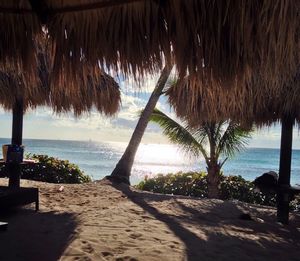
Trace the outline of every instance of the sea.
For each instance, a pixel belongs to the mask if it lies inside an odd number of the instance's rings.
[[[25,153],[38,154],[44,154],[61,159],[65,159],[78,165],[81,170],[82,170],[94,180],[98,180],[110,174],[125,150],[127,144],[122,142],[101,142],[89,140],[90,141],[51,140],[24,139]],[[164,174],[177,172],[198,171],[206,171],[205,163],[203,158],[190,158],[181,151],[175,145],[167,144],[140,144],[132,171],[131,183],[136,184],[141,181],[146,177],[153,177],[159,173]],[[279,162],[279,149],[261,148],[248,148],[238,154],[234,157],[227,160],[223,167],[223,171],[224,175],[240,175],[247,180],[253,181],[258,176],[269,171],[273,171],[278,172]],[[300,184],[300,150],[293,150],[292,159],[291,185]],[[10,144],[10,139],[0,138],[0,144]]]

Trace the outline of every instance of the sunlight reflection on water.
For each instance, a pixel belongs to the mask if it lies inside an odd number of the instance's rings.
[[[196,166],[198,166],[197,162],[204,160],[202,159],[192,159],[188,157],[181,151],[176,146],[169,144],[140,144],[136,155],[135,160],[132,171],[132,183],[134,184],[139,181],[144,179],[147,174],[147,177],[152,177],[158,173],[164,174],[173,172],[193,170],[197,170]],[[110,144],[113,148],[117,149],[121,156],[127,145],[126,143],[112,142]]]

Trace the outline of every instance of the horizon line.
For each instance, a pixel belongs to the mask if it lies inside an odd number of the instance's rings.
[[[23,138],[23,140],[31,140],[50,141],[68,141],[86,142],[113,143],[127,143],[130,141],[118,141],[108,140],[104,141],[100,140],[90,139],[81,140],[75,139],[63,139],[45,138]],[[256,149],[275,149],[280,150],[280,147],[262,147],[250,146],[246,146],[246,150],[247,148]],[[169,143],[165,143],[159,142],[161,143],[146,142],[142,142],[140,143],[146,145],[150,144],[167,145],[172,145],[176,146],[175,144]],[[0,137],[0,139],[11,139],[11,137]],[[293,150],[300,150],[300,148],[293,148]]]

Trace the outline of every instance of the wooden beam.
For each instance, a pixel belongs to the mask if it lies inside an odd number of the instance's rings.
[[[32,8],[33,13],[36,13],[39,19],[42,24],[46,24],[48,21],[48,17],[49,17],[47,9],[47,6],[44,0],[29,0],[30,3]]]
[[[68,6],[61,8],[54,9],[50,10],[50,13],[53,14],[63,13],[72,12],[77,12],[90,10],[99,9],[116,6],[121,5],[128,4],[136,2],[141,2],[145,0],[112,0],[114,1],[109,0],[105,0],[98,3],[93,3],[82,5],[72,6]]]
[[[71,6],[67,6],[60,8],[56,8],[52,9],[48,8],[47,7],[44,3],[44,1],[34,0],[29,0],[31,4],[32,8],[33,9],[19,8],[10,8],[0,7],[0,13],[24,14],[31,14],[35,13],[41,18],[42,16],[42,20],[46,19],[45,16],[57,14],[61,13],[78,12],[90,10],[99,9],[116,6],[121,5],[128,4],[136,2],[141,2],[145,0],[106,0],[99,2],[79,5]]]
[[[289,207],[290,197],[289,193],[290,181],[291,170],[292,150],[293,131],[293,127],[295,119],[291,117],[287,116],[282,119],[281,143],[280,152],[279,176],[278,184],[279,188],[277,195],[277,221],[284,224],[288,224],[289,214]]]

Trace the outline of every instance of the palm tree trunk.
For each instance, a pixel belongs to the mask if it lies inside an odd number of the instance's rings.
[[[171,64],[167,64],[162,71],[159,79],[153,92],[150,97],[148,102],[144,110],[141,115],[139,120],[133,133],[129,143],[124,153],[113,171],[110,176],[106,177],[109,179],[116,182],[122,182],[130,184],[129,179],[137,150],[147,126],[150,117],[155,107],[165,85],[171,72],[172,68]]]
[[[216,157],[216,143],[215,134],[216,136],[215,129],[216,125],[217,124],[214,123],[210,124],[209,129],[210,129],[208,137],[210,146],[210,159],[208,163],[207,161],[207,168],[208,176],[207,174],[208,190],[208,197],[211,198],[219,198],[219,194],[220,174],[220,165],[218,164],[218,160]]]
[[[211,198],[217,198],[217,200],[220,196],[219,186],[220,184],[220,166],[216,163],[212,163],[208,165],[207,169],[208,175],[207,174],[208,188],[208,197]]]

